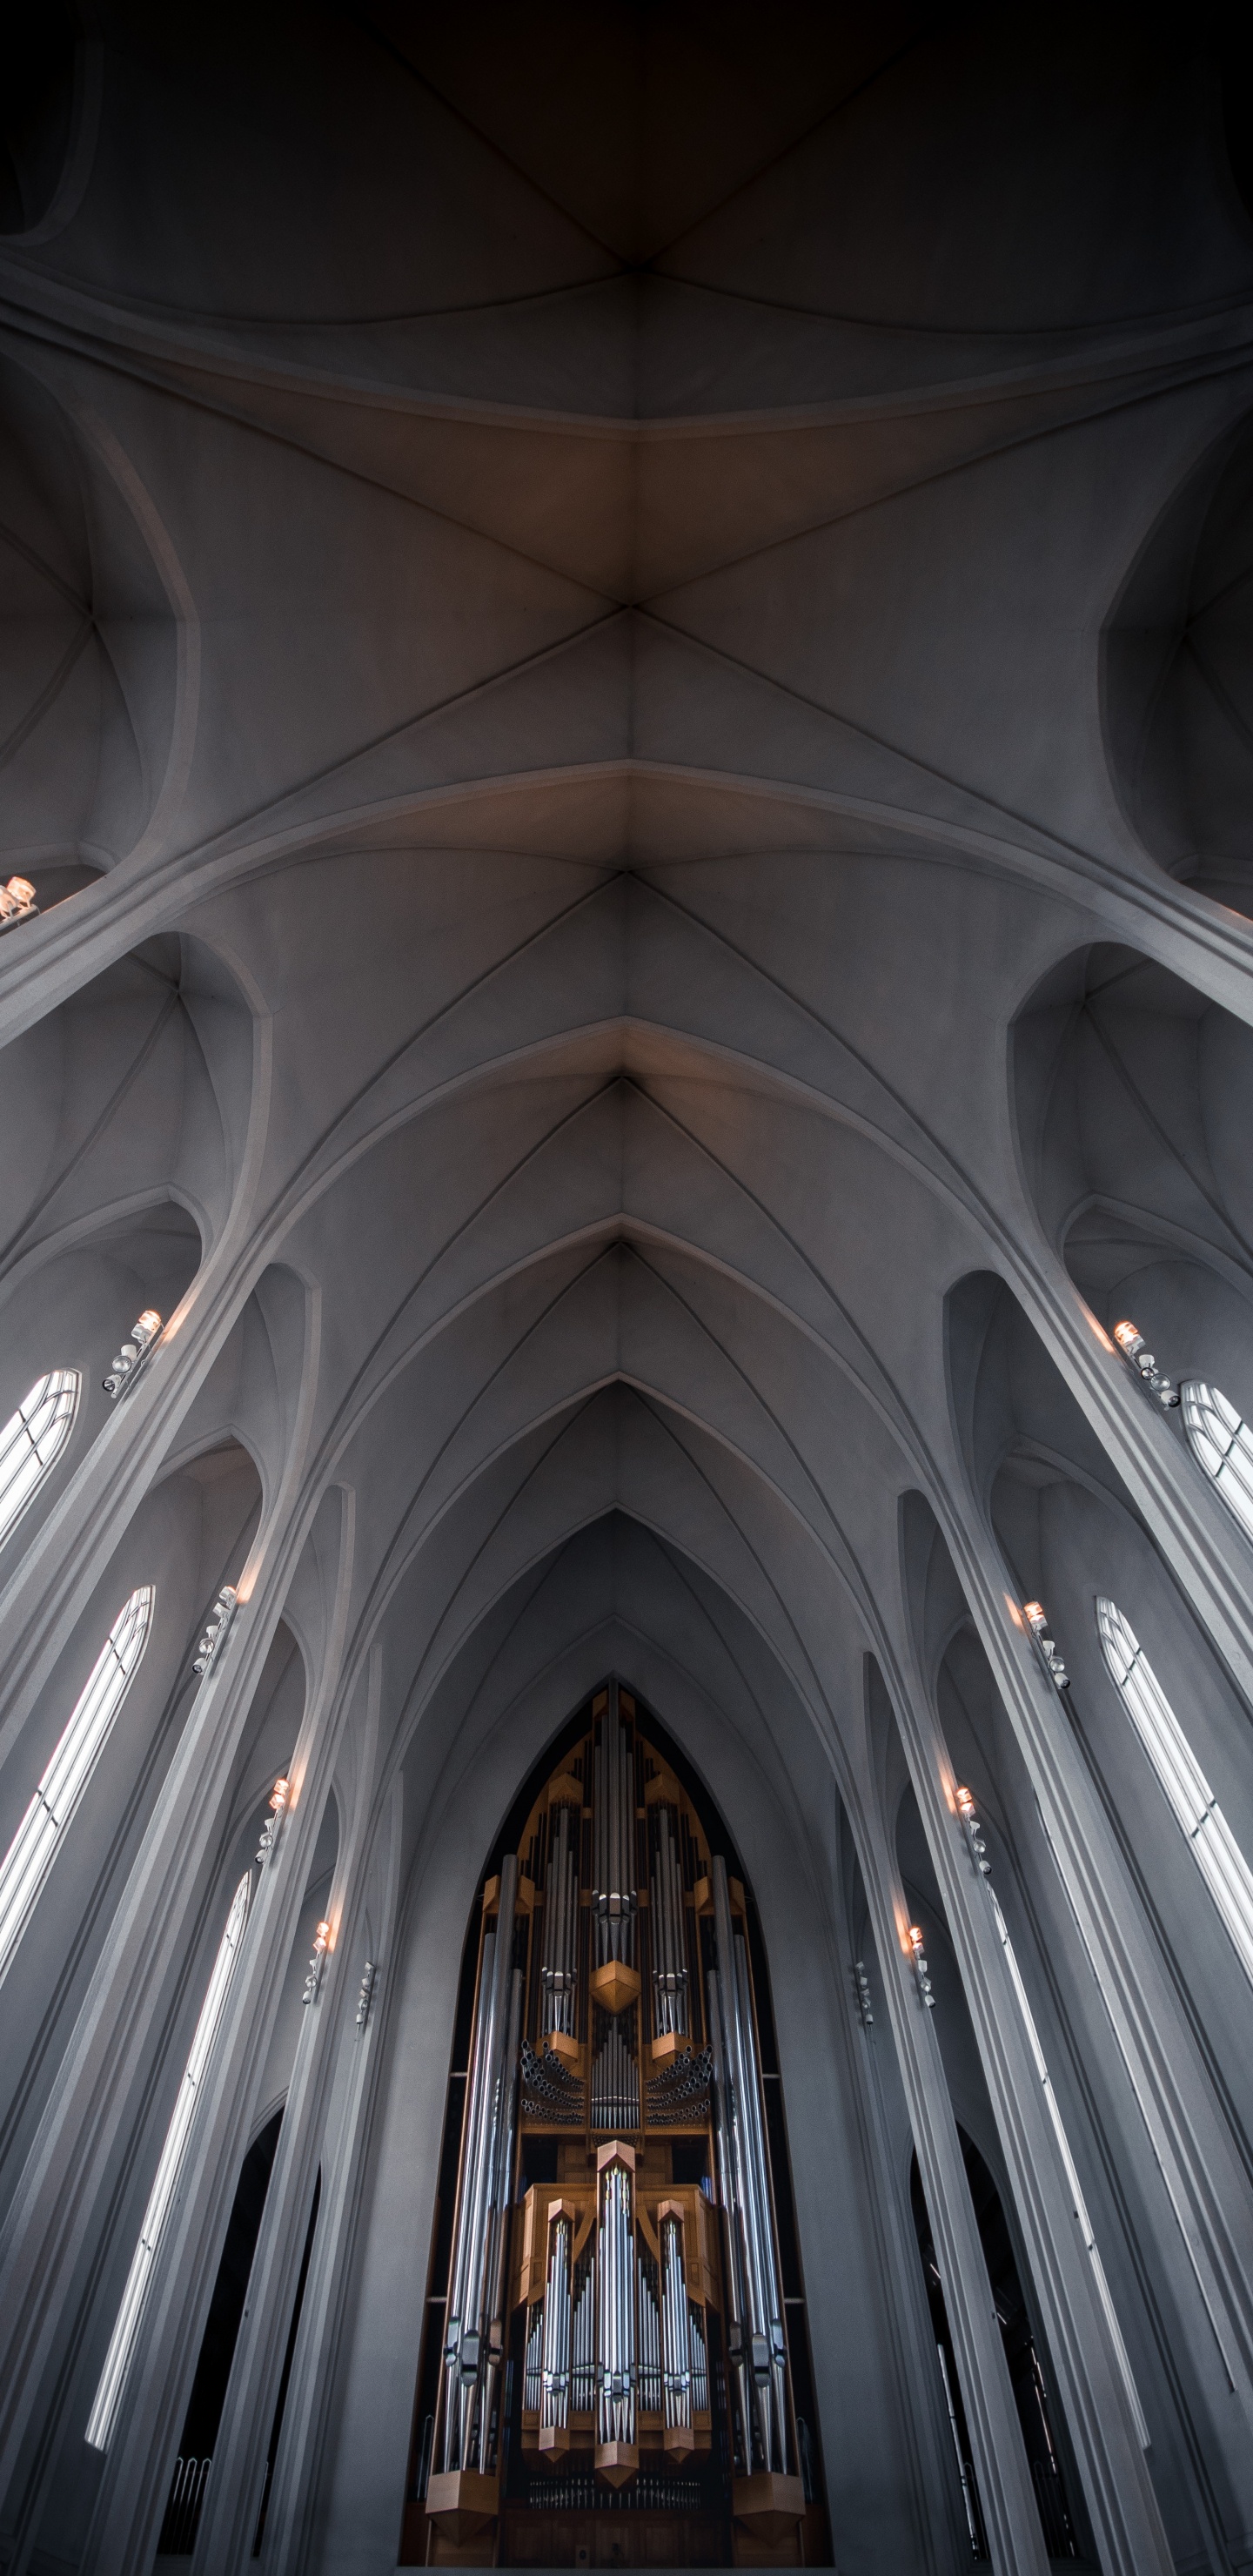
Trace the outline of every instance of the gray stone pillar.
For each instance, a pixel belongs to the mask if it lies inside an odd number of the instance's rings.
[[[900,1731],[934,1863],[1043,2316],[1102,2568],[1113,2576],[1170,2576],[1173,2562],[1146,2463],[1119,2353],[1099,2292],[992,1910],[956,1810],[954,1777],[939,1726],[920,1692],[903,1692],[898,1711]]]
[[[991,2561],[999,2576],[1048,2576],[1044,2539],[938,2043],[904,1942],[909,1913],[879,1827],[866,1831],[864,1820],[860,1855],[891,2019],[952,2334]]]

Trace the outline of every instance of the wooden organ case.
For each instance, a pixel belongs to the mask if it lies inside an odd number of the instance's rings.
[[[401,2563],[483,2565],[796,2565],[828,2556],[811,2436],[797,2417],[784,2286],[744,1889],[718,1853],[670,1762],[641,1729],[633,1699],[614,1682],[593,1698],[584,1733],[547,1777],[511,1852],[484,1888],[458,2127],[449,2124]]]

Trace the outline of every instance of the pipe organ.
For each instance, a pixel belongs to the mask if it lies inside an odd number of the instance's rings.
[[[446,2284],[432,2300],[415,2440],[415,2509],[406,2521],[405,2561],[451,2564],[802,2564],[801,2525],[822,2512],[806,2502],[794,2396],[746,1900],[667,1758],[643,1732],[632,1697],[613,1683],[593,1699],[584,1734],[542,1784],[517,1843],[483,1891]],[[605,2512],[615,2517],[612,2549],[595,2546]],[[802,2435],[807,2478],[814,2450]]]

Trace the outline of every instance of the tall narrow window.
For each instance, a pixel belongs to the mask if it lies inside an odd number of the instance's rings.
[[[142,1585],[133,1593],[118,1616],[0,1867],[0,1975],[16,1948],[62,1836],[74,1814],[144,1650],[151,1623],[154,1587]]]
[[[1128,2356],[1052,2084],[1033,2015],[1007,1926],[994,1890],[987,1887],[996,1926],[1046,2104],[1080,2232],[1087,2253],[1097,2293],[1117,2359],[1142,2448],[1148,2449],[1150,2438]]]
[[[197,2024],[180,2089],[169,2125],[86,2430],[88,2445],[106,2452],[115,2427],[126,2379],[138,2339],[151,2276],[186,2155],[197,2101],[212,2057],[246,1923],[253,1877],[248,1871],[237,1886]]]
[[[1161,1786],[1185,1835],[1247,1975],[1253,1982],[1253,1877],[1212,1791],[1131,1627],[1112,1601],[1099,1597],[1096,1606],[1098,1629],[1107,1665],[1152,1763]]]
[[[65,1445],[73,1425],[81,1387],[81,1373],[75,1369],[57,1369],[37,1380],[0,1432],[0,1542],[1,1546]]]
[[[1253,1539],[1253,1432],[1222,1392],[1212,1385],[1196,1380],[1184,1383],[1180,1391],[1183,1423],[1192,1451],[1218,1487],[1222,1497],[1247,1536]]]

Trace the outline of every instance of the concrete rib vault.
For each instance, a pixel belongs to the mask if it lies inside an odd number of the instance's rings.
[[[655,1712],[722,1816],[751,1885],[769,1965],[831,2562],[848,2576],[1099,2568],[1104,2576],[1234,2576],[1253,2565],[1253,2063],[1250,1979],[1102,1662],[1094,1599],[1118,1600],[1238,1844],[1253,1862],[1251,1540],[1110,1337],[1130,1313],[1175,1382],[1211,1382],[1253,1416],[1253,843],[1253,212],[1248,89],[1222,12],[968,13],[666,0],[186,11],[48,0],[0,34],[0,875],[33,882],[39,913],[0,933],[0,1422],[50,1368],[82,1372],[74,1431],[0,1550],[0,1845],[10,1846],[123,1599],[155,1585],[151,1642],[0,1984],[0,2566],[11,2576],[149,2576],[243,2160],[267,2119],[284,2114],[192,2557],[196,2576],[252,2566],[299,2576],[391,2576],[406,2542],[415,2395],[462,1948],[496,1836],[545,1748],[610,1674]],[[108,2450],[83,2437],[224,1920],[281,1772],[293,1793],[251,1914]],[[1049,2524],[989,2287],[973,2171],[994,2189],[1045,2383],[1067,2521]],[[918,2207],[945,2313],[978,2514],[970,2523],[941,2379]],[[165,1330],[123,1399],[99,1382],[145,1306]],[[1057,1692],[1021,1615],[1037,1597],[1072,1673]],[[204,1678],[191,1659],[222,1584],[240,1604]],[[1047,2097],[987,1894],[993,1886],[1050,2074]],[[315,1926],[334,1936],[315,2010],[300,2001]],[[976,1800],[993,1876],[977,1870],[956,1789]],[[908,1926],[925,1930],[936,2010],[922,2009]]]

